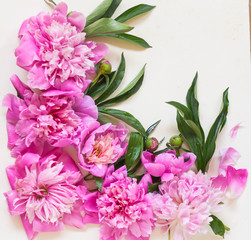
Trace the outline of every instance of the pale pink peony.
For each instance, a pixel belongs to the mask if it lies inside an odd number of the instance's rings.
[[[92,193],[84,205],[87,213],[85,222],[96,222],[97,219],[101,225],[100,235],[101,234],[100,240],[121,240],[124,236],[126,240],[147,240],[149,237],[154,227],[154,218],[150,201],[149,196],[146,191],[146,185],[142,183],[137,184],[137,180],[127,177],[127,171],[125,166],[124,166],[114,172],[114,166],[111,166],[108,170],[103,184],[101,193]],[[93,217],[96,216],[96,219]]]
[[[55,147],[64,147],[73,144],[79,144],[81,135],[90,130],[93,126],[97,126],[96,120],[98,115],[97,108],[93,99],[80,93],[64,92],[57,90],[52,90],[39,94],[32,92],[26,85],[21,82],[17,76],[13,76],[11,80],[18,91],[21,98],[15,96],[10,94],[5,97],[3,104],[4,106],[8,107],[7,118],[8,146],[12,151],[12,156],[17,156],[27,151],[42,154],[44,144],[45,144]]]
[[[149,152],[145,151],[142,153],[141,160],[145,168],[148,173],[155,177],[161,177],[161,181],[164,182],[164,181],[168,181],[173,178],[176,174],[184,172],[188,170],[194,163],[196,159],[196,156],[192,153],[185,153],[181,156],[180,157],[176,157],[176,152],[173,150],[169,150],[165,152],[158,155],[155,155]]]
[[[103,44],[90,41],[85,42],[85,34],[83,31],[85,24],[85,18],[81,13],[73,12],[67,18],[67,5],[64,3],[58,3],[52,14],[42,12],[35,16],[24,21],[20,29],[19,34],[21,41],[19,46],[14,53],[17,57],[17,64],[29,72],[28,77],[28,85],[33,88],[37,88],[43,90],[54,88],[65,91],[71,90],[78,91],[84,91],[91,82],[90,74],[95,72],[94,67],[97,62],[101,60],[108,51],[107,47]]]
[[[160,224],[170,231],[171,235],[171,239],[180,240],[189,240],[191,235],[193,235],[199,232],[204,233],[208,232],[206,226],[212,221],[211,214],[220,210],[222,208],[219,204],[223,198],[223,194],[221,190],[212,186],[212,182],[208,178],[208,177],[200,172],[196,175],[192,170],[178,175],[168,182],[164,182],[159,188],[161,193],[154,193],[152,196],[152,204],[154,213],[159,220]]]
[[[233,167],[237,162],[240,157],[240,154],[233,148],[230,147],[225,149],[221,150],[220,155],[221,153],[218,176],[214,178],[212,178],[213,184],[216,187],[221,188],[221,189],[225,194],[227,198],[233,199],[237,198],[242,194],[245,189],[247,183],[248,173],[247,169],[236,169]]]
[[[117,125],[113,125],[109,123],[100,126],[88,135],[82,141],[79,146],[78,152],[80,164],[85,170],[89,171],[93,175],[102,177],[105,175],[108,165],[113,163],[117,161],[121,156],[125,154],[127,147],[128,143],[125,139],[127,135],[128,131],[122,123],[118,123]]]
[[[87,193],[87,190],[85,186],[78,186],[81,182],[82,176],[72,159],[65,153],[58,149],[56,149],[45,157],[41,158],[38,154],[27,153],[17,158],[15,165],[8,167],[6,170],[12,190],[6,193],[5,193],[8,203],[11,215],[20,215],[22,219],[25,230],[29,239],[33,239],[40,232],[59,231],[63,229],[65,224],[81,228],[84,226],[82,213],[80,208],[83,203],[81,198],[78,193],[78,188],[81,188],[83,194]]]

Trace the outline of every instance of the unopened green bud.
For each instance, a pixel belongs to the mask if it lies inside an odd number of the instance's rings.
[[[174,147],[179,148],[182,146],[183,141],[181,137],[177,135],[175,135],[171,137],[169,141],[169,144]]]
[[[146,141],[146,147],[147,151],[152,152],[154,152],[158,147],[159,143],[157,139],[153,137],[152,138],[148,138]]]
[[[103,75],[110,74],[112,69],[111,65],[109,61],[105,59],[103,59],[98,63],[100,63],[99,68],[99,73]]]

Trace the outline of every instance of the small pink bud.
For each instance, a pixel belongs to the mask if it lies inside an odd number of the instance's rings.
[[[148,138],[146,141],[146,147],[147,151],[152,152],[154,152],[158,147],[159,143],[157,139],[153,137],[152,138]]]

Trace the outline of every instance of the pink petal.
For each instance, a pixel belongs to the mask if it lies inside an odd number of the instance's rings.
[[[85,18],[83,14],[79,12],[73,11],[75,12],[72,12],[68,18],[68,22],[69,22],[74,26],[76,27],[79,32],[80,32],[84,29],[86,21],[85,22]]]
[[[34,36],[28,35],[30,34],[25,34],[22,38],[19,46],[15,51],[15,55],[17,58],[17,65],[25,69],[26,70],[30,70],[31,66],[33,65],[34,61],[40,60],[39,54],[39,50],[37,46],[33,37]]]
[[[187,153],[189,152],[185,153],[181,156],[185,159],[183,160],[190,159],[184,163],[183,167],[183,171],[187,171],[188,169],[192,167],[192,166],[196,160],[196,158],[195,154],[191,153]]]
[[[10,185],[12,189],[15,189],[15,185],[14,187],[16,179],[16,174],[15,167],[14,165],[10,165],[12,166],[8,166],[6,169],[6,172]]]
[[[148,183],[152,183],[152,179],[150,174],[149,173],[145,173],[143,177],[140,181],[139,184],[142,184],[144,188],[145,192],[146,194],[148,190]]]
[[[219,188],[223,191],[225,191],[225,190],[227,187],[227,177],[223,176],[224,175],[219,175],[218,177],[210,179],[212,180],[212,186],[215,188]]]
[[[44,69],[43,67],[37,66],[35,63],[32,68],[29,72],[28,76],[29,82],[28,80],[29,86],[31,86],[33,88],[37,88],[43,90],[49,89],[50,85],[45,76]]]
[[[31,223],[30,225],[28,218],[25,217],[25,214],[22,214],[21,217],[22,222],[28,238],[28,240],[32,240],[35,239],[38,234],[38,232],[34,232],[33,229],[33,227]]]
[[[26,209],[25,210],[25,206],[21,206],[15,207],[13,202],[14,202],[15,199],[18,198],[17,192],[13,190],[11,191],[9,191],[5,193],[4,194],[6,198],[8,205],[10,214],[13,215],[19,215],[25,213]]]
[[[152,174],[151,175],[155,177],[159,177],[163,175],[165,171],[165,166],[161,164],[155,163],[147,163],[145,164],[144,165],[144,166],[148,173]]]
[[[230,131],[230,137],[232,138],[236,137],[237,134],[241,123],[239,123],[233,127]]]
[[[17,75],[13,75],[10,80],[11,80],[12,83],[15,88],[23,99],[25,91],[26,90],[27,90],[31,91],[29,87],[22,82],[21,81],[18,77]]]
[[[65,4],[67,3],[61,2],[59,3],[58,3],[54,9],[54,13],[56,11],[60,13],[61,15],[66,16],[67,16],[68,6]]]
[[[227,180],[229,197],[232,198],[236,198],[240,196],[246,187],[248,174],[247,169],[239,169],[237,170],[231,166],[230,165],[227,169]]]
[[[174,178],[174,174],[172,173],[164,173],[161,177],[161,182],[167,182],[173,179]]]
[[[220,152],[221,157],[220,157],[219,174],[220,175],[226,175],[226,171],[228,166],[232,166],[235,165],[240,157],[240,155],[238,151],[233,148],[229,147],[230,148],[222,149]]]
[[[80,210],[81,205],[81,201],[77,201],[79,202],[75,204],[74,208],[71,212],[70,214],[64,214],[63,220],[64,224],[75,227],[80,229],[84,227],[83,217],[84,213]]]
[[[60,222],[57,224],[48,223],[42,222],[39,220],[35,218],[33,222],[33,231],[36,232],[56,232],[64,230],[64,226],[63,222]]]

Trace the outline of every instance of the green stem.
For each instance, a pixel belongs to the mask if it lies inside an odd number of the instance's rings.
[[[95,85],[99,78],[102,74],[100,71],[94,80],[93,80],[90,86],[91,89],[94,85]]]

